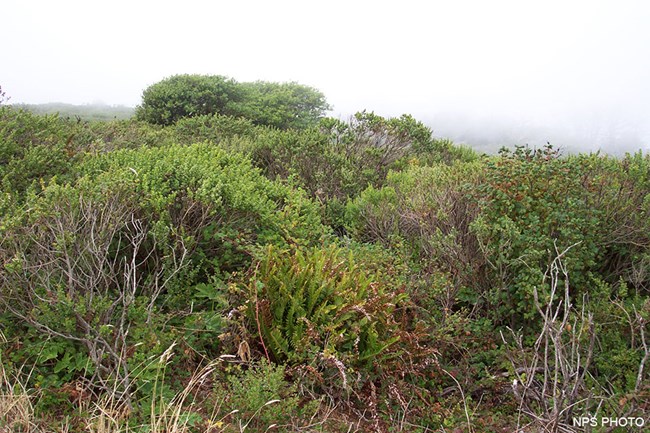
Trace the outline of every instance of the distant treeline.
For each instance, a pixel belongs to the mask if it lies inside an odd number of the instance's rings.
[[[58,113],[63,117],[77,117],[83,120],[124,120],[130,118],[134,114],[135,108],[122,105],[90,104],[78,105],[63,103],[54,102],[56,103],[34,104],[12,104],[15,108],[29,111],[36,114],[51,114]]]

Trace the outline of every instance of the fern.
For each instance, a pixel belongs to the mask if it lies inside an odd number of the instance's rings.
[[[363,270],[355,261],[352,255],[344,255],[344,250],[336,246],[303,250],[282,250],[269,246],[264,257],[256,267],[255,273],[249,284],[252,299],[269,306],[271,320],[260,322],[261,338],[276,361],[294,363],[309,362],[322,353],[333,353],[352,364],[368,362],[399,341],[397,326],[392,319],[396,304],[393,294],[384,292],[384,286],[373,280],[374,275]],[[257,330],[257,321],[254,308],[249,308],[249,316],[255,324],[252,328]],[[405,299],[398,296],[398,301]]]

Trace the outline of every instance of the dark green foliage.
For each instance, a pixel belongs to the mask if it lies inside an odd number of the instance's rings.
[[[232,80],[222,76],[189,75],[185,74],[169,77],[149,87],[143,92],[141,105],[137,107],[136,112],[137,119],[160,125],[169,125],[173,124],[182,118],[212,114],[230,115],[234,113],[233,104],[239,102],[243,97],[243,93],[240,87]]]
[[[593,285],[590,295],[585,301],[589,310],[594,312],[594,325],[596,329],[599,348],[594,357],[594,369],[600,377],[607,377],[607,385],[613,394],[633,394],[643,384],[638,382],[638,369],[644,354],[642,334],[647,338],[650,320],[650,302],[647,297],[630,293],[627,285],[621,284],[616,291],[608,284],[601,282]]]
[[[570,300],[580,309],[596,312],[596,323],[619,323],[615,326],[596,327],[596,339],[603,342],[594,351],[593,374],[597,383],[604,377],[618,377],[609,361],[611,351],[617,353],[618,365],[625,365],[622,385],[611,388],[611,393],[634,392],[639,365],[644,353],[637,342],[642,328],[634,310],[642,312],[647,298],[648,204],[648,161],[640,155],[629,156],[622,161],[591,155],[562,158],[551,148],[539,151],[520,148],[497,157],[468,163],[419,167],[389,173],[384,188],[369,188],[348,204],[346,216],[348,232],[361,241],[379,243],[411,259],[410,297],[423,309],[420,317],[428,322],[441,356],[440,363],[461,370],[481,387],[490,381],[481,371],[493,368],[484,358],[503,364],[504,352],[497,349],[499,337],[493,332],[506,324],[536,338],[541,326],[532,294],[536,288],[543,302],[549,295],[549,284],[543,276],[558,253],[573,245],[563,257],[571,283]],[[585,357],[589,342],[582,340],[581,354]],[[459,346],[475,354],[459,356]],[[626,287],[624,291],[612,298],[615,287]],[[607,372],[600,376],[597,368]]]
[[[230,148],[233,146],[229,142],[237,137],[253,139],[257,135],[257,130],[249,119],[239,118],[215,114],[209,115],[184,118],[177,122],[174,128],[174,133],[180,142],[189,144],[206,141],[216,144],[221,144]]]
[[[262,125],[282,129],[303,129],[317,125],[318,121],[330,107],[327,103],[324,95],[316,89],[293,82],[289,83],[278,83],[259,81],[241,84],[245,96],[243,100],[237,107],[237,115],[249,119],[257,125]]]
[[[194,75],[177,75],[165,79],[149,87],[143,92],[142,103],[136,110],[136,117],[140,120],[162,125],[171,125],[184,118],[207,115],[216,115],[242,117],[250,120],[253,124],[283,129],[296,128],[302,129],[315,125],[329,107],[323,94],[316,89],[296,83],[273,83],[267,82],[239,83],[222,76]]]
[[[519,148],[513,153],[504,152],[501,157],[487,163],[486,181],[481,188],[481,217],[473,224],[485,249],[497,284],[492,290],[490,302],[499,316],[509,318],[511,327],[519,327],[532,313],[532,288],[540,282],[543,274],[556,254],[556,249],[562,251],[574,244],[565,260],[577,294],[584,292],[589,284],[589,270],[595,266],[598,252],[596,239],[600,210],[590,206],[588,194],[582,184],[584,172],[576,160],[558,158],[558,152],[549,147],[543,150]]]
[[[573,245],[565,260],[577,297],[588,291],[597,272],[614,284],[619,277],[631,278],[631,267],[643,266],[642,252],[649,245],[647,220],[647,160],[639,159],[624,162],[593,156],[559,158],[556,151],[549,147],[543,150],[518,149],[513,153],[506,152],[487,164],[486,183],[480,188],[481,214],[473,226],[480,237],[498,285],[494,289],[491,301],[503,317],[509,317],[513,326],[530,312],[532,287],[537,284],[557,249],[561,251]],[[623,167],[635,164],[635,178]],[[635,287],[643,287],[647,284],[636,276]]]
[[[18,111],[8,107],[1,107],[0,112],[0,179],[2,191],[20,200],[31,185],[38,189],[41,181],[47,182],[51,177],[66,175],[75,157],[73,144],[75,137],[81,130],[78,126],[55,115],[45,116],[39,116],[23,111]]]

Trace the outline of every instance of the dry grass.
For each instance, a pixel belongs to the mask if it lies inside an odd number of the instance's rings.
[[[151,433],[184,433],[189,431],[187,408],[193,406],[193,394],[212,374],[218,362],[213,362],[193,374],[186,387],[178,393],[170,400],[163,397],[164,373],[157,377],[151,401],[151,415],[147,423],[134,428],[129,424],[130,408],[120,396],[116,386],[115,392],[103,394],[97,401],[86,401],[80,402],[79,412],[85,414],[86,422],[83,430],[89,433],[128,433],[135,430],[145,430]],[[37,420],[34,413],[34,406],[39,396],[27,387],[31,372],[27,372],[21,369],[12,374],[7,371],[4,364],[0,362],[0,433],[38,433],[52,431],[52,426],[47,426]],[[166,366],[173,354],[173,346],[154,362],[160,362]],[[70,430],[70,426],[66,419],[56,430],[66,432]]]
[[[0,432],[32,432],[35,428],[34,421],[34,412],[32,402],[32,396],[30,396],[27,389],[19,378],[20,375],[12,375],[8,373],[0,358]]]
[[[27,381],[31,373],[25,373],[22,368],[16,372],[12,373],[8,371],[2,358],[2,352],[0,352],[0,433],[9,432],[33,432],[37,431],[37,427],[34,421],[34,410],[33,401],[34,395],[30,395],[26,386]],[[0,343],[6,343],[6,338],[0,330]]]
[[[205,390],[212,389],[215,373],[223,367],[224,359],[217,359],[196,370],[182,389],[172,396],[168,395],[169,387],[165,385],[166,370],[174,354],[174,344],[161,355],[146,362],[153,368],[158,368],[158,375],[153,379],[148,418],[135,420],[128,401],[120,392],[119,383],[114,390],[97,395],[87,391],[88,398],[78,399],[76,413],[57,420],[39,418],[34,410],[44,392],[28,387],[33,370],[28,368],[12,369],[0,359],[0,433],[69,433],[73,432],[96,433],[132,433],[145,431],[149,433],[186,433],[199,431],[213,433],[261,431],[258,426],[253,427],[254,421],[267,407],[276,405],[283,400],[273,399],[262,404],[253,414],[238,418],[239,408],[224,414],[223,400],[218,398],[211,409],[198,399],[205,397]],[[309,419],[302,419],[294,426],[292,431],[309,433],[322,430],[333,414],[335,405],[320,405]],[[264,428],[268,431],[275,431],[288,426],[272,424]],[[350,425],[350,431],[359,431]],[[0,344],[3,337],[0,331]]]
[[[194,397],[197,389],[206,383],[211,377],[219,361],[211,362],[194,373],[185,387],[170,399],[163,396],[165,376],[165,369],[173,355],[174,344],[158,358],[153,361],[164,367],[155,379],[150,409],[151,414],[146,424],[134,427],[129,424],[130,408],[119,396],[118,392],[104,394],[98,401],[92,403],[88,410],[90,414],[85,430],[91,433],[128,433],[135,430],[140,431],[146,430],[151,433],[184,433],[189,431],[190,424],[187,410],[195,405]]]

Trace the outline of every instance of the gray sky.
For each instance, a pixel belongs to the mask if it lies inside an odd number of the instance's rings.
[[[100,101],[110,104],[137,105],[144,88],[170,75],[182,73],[221,74],[240,80],[296,81],[321,89],[334,107],[334,115],[344,116],[365,108],[386,116],[410,113],[428,123],[439,133],[462,138],[458,129],[495,129],[504,134],[496,125],[523,125],[545,137],[517,136],[515,140],[549,140],[551,127],[562,131],[562,140],[572,134],[580,141],[624,134],[650,141],[650,2],[639,0],[548,0],[346,1],[332,0],[320,2],[280,0],[220,1],[64,1],[7,0],[2,7],[0,66],[0,85],[14,103],[66,102],[80,104]],[[521,135],[518,126],[505,134]]]

